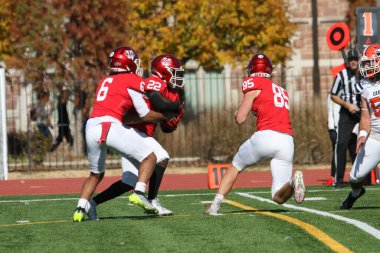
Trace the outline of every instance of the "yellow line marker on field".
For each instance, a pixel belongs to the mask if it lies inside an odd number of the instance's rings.
[[[0,224],[0,228],[5,227],[13,227],[31,225],[49,224],[64,223],[70,222],[75,223],[71,220],[58,220],[56,221],[44,221],[38,222],[20,221],[16,221],[19,223],[11,224]],[[182,214],[178,215],[160,216],[152,216],[152,218],[156,218],[154,217],[161,218],[175,218],[190,217],[190,215]],[[105,220],[108,218],[100,218]],[[145,216],[149,218],[151,216]],[[132,218],[133,220],[133,217],[129,217]],[[88,221],[90,220],[85,220]]]
[[[270,216],[289,222],[298,226],[303,229],[308,233],[320,241],[335,252],[344,253],[352,253],[352,251],[332,238],[321,230],[314,226],[297,219],[287,216],[267,211],[263,211],[259,209],[253,208],[237,202],[225,199],[224,201],[229,204],[236,207],[249,211],[259,211],[259,214]]]

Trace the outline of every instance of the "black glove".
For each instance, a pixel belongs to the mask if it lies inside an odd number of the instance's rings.
[[[335,146],[335,144],[337,140],[337,133],[335,129],[329,129],[329,136],[331,141]]]

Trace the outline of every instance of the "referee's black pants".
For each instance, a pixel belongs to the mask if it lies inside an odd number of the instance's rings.
[[[352,165],[354,163],[356,156],[356,147],[357,135],[352,132],[355,126],[359,122],[360,116],[352,114],[347,110],[344,109],[340,111],[340,116],[338,124],[338,134],[337,141],[335,149],[336,167],[336,171],[335,180],[336,184],[342,184],[345,172],[346,165],[347,149],[348,149]]]

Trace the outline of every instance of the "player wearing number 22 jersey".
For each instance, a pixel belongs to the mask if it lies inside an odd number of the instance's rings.
[[[272,175],[272,198],[276,203],[281,204],[285,203],[294,193],[295,202],[299,204],[303,202],[306,190],[303,181],[303,176],[301,171],[296,171],[292,178],[292,164],[294,149],[293,136],[289,113],[289,99],[286,91],[271,81],[271,77],[273,66],[271,61],[265,54],[257,54],[252,57],[248,64],[247,69],[248,77],[243,80],[242,90],[244,97],[235,115],[235,120],[238,125],[243,125],[251,111],[257,118],[257,131],[247,140],[242,144],[233,159],[232,164],[222,179],[221,184],[212,204],[205,213],[211,215],[219,215],[220,205],[232,187],[240,172],[247,167],[255,164],[265,158],[272,158],[270,164]]]

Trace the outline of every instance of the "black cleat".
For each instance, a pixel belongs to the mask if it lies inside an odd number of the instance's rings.
[[[353,197],[351,191],[349,194],[344,200],[340,206],[340,209],[343,210],[347,209],[351,209],[356,200],[360,198],[360,197],[366,193],[366,192],[365,188],[362,187],[360,191],[360,193],[357,197]]]

